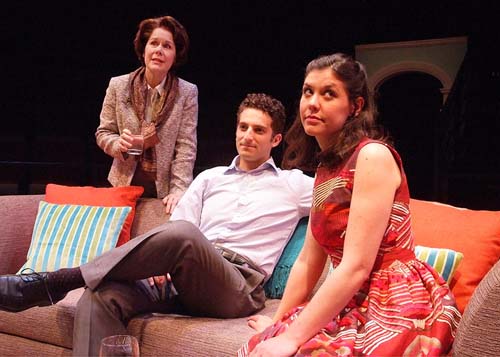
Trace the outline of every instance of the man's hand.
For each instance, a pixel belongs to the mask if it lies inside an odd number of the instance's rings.
[[[156,286],[159,290],[165,285],[167,281],[167,277],[164,275],[160,275],[162,276],[156,276],[147,278],[149,285],[152,287]]]
[[[254,315],[247,318],[247,322],[249,326],[258,332],[261,332],[265,330],[268,326],[272,325],[272,319],[269,317],[262,315]]]
[[[160,293],[160,299],[163,300],[166,298],[165,293],[166,292],[164,288],[167,283],[172,281],[171,277],[169,273],[168,273],[164,275],[147,278],[148,284],[149,282],[150,287],[152,287],[156,286],[158,290]]]
[[[165,210],[167,215],[173,214],[172,213],[179,200],[181,196],[176,194],[169,194],[162,199],[163,204],[165,205]]]

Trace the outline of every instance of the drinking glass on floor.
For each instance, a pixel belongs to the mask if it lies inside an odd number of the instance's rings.
[[[139,357],[139,345],[137,340],[134,336],[128,335],[112,335],[114,336],[109,336],[102,339],[100,348],[99,357],[125,356],[134,357]]]

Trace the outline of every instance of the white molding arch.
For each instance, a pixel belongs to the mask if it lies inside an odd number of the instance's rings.
[[[448,74],[448,73],[438,66],[428,62],[408,61],[401,61],[403,62],[394,63],[382,68],[370,76],[368,80],[369,88],[372,93],[385,81],[399,74],[411,72],[422,72],[437,78],[441,82],[442,86],[441,92],[444,94],[449,92],[453,83],[453,79]]]
[[[399,74],[411,72],[419,72],[431,75],[440,81],[442,85],[443,103],[451,89],[453,82],[458,71],[467,48],[467,37],[450,37],[452,38],[435,39],[385,43],[367,44],[355,46],[356,57],[360,62],[364,64],[368,73],[368,82],[369,88],[373,94],[383,82]]]

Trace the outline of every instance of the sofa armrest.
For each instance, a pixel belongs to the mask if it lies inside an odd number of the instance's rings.
[[[31,242],[31,238],[40,200],[44,199],[44,195],[8,195],[0,197],[0,274],[14,274],[25,263],[28,250]]]
[[[453,356],[496,356],[500,355],[500,341],[498,337],[500,334],[500,311],[499,307],[500,299],[500,260],[490,270],[477,287],[464,312],[463,317],[458,327],[455,341],[453,347]]]

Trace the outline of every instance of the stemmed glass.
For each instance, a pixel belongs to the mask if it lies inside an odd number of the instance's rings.
[[[128,335],[112,335],[114,336],[109,336],[102,339],[100,348],[99,357],[125,356],[134,357],[139,357],[139,345],[137,340],[134,336]]]

